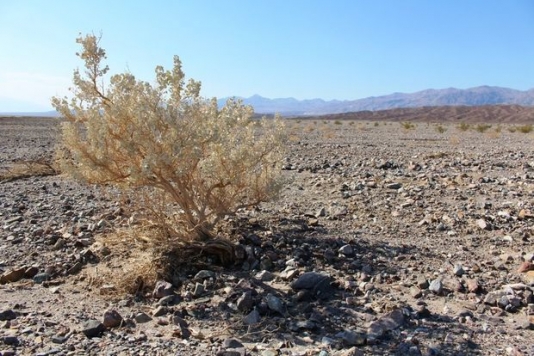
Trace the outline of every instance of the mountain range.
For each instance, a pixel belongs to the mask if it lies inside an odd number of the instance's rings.
[[[475,88],[463,89],[450,88],[444,89],[429,89],[413,93],[395,93],[387,95],[354,100],[336,100],[326,101],[322,99],[300,100],[289,98],[268,99],[257,95],[247,98],[241,98],[245,103],[254,107],[256,113],[279,113],[286,116],[293,115],[318,115],[342,113],[365,111],[373,111],[400,108],[407,108],[433,106],[472,106],[495,105],[509,105],[534,106],[534,89],[523,91],[507,88],[491,86],[480,86]],[[218,103],[222,105],[229,98],[221,98]]]
[[[245,104],[253,106],[256,113],[263,114],[279,113],[284,116],[306,116],[347,113],[352,112],[385,110],[399,108],[429,107],[442,106],[470,106],[505,105],[534,106],[534,89],[524,91],[501,87],[491,86],[480,86],[475,88],[461,89],[452,88],[442,89],[428,89],[413,93],[395,93],[387,95],[354,100],[333,100],[327,101],[322,99],[300,100],[293,98],[282,98],[270,99],[257,95],[247,98],[241,98]],[[55,111],[37,113],[33,112],[1,113],[0,115],[35,116],[58,116]],[[230,98],[220,98],[218,102],[221,107]]]

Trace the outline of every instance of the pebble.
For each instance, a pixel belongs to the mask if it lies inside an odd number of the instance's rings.
[[[252,297],[252,295],[250,291],[246,291],[239,297],[236,303],[238,310],[242,312],[248,312],[252,309],[254,305],[254,301]]]
[[[312,289],[316,288],[320,284],[329,283],[330,279],[330,276],[326,274],[315,272],[306,272],[298,277],[295,281],[291,283],[291,288],[296,290],[303,289]]]
[[[105,327],[100,321],[96,320],[89,320],[85,322],[84,322],[82,327],[82,331],[84,335],[88,338],[91,338],[98,337],[104,332],[106,328]]]
[[[432,280],[428,288],[429,290],[430,291],[438,295],[439,295],[442,293],[443,289],[443,283],[441,278],[437,278],[437,279]]]
[[[143,312],[140,312],[136,314],[134,318],[137,323],[146,323],[152,320],[152,318],[147,314]]]
[[[340,253],[346,256],[352,256],[354,254],[354,250],[352,246],[347,244],[347,245],[342,246],[339,250]]]
[[[109,309],[104,312],[102,325],[103,324],[106,328],[110,328],[119,327],[123,321],[123,320],[122,316],[115,310],[113,309]]]
[[[255,307],[252,311],[243,318],[243,323],[246,325],[254,325],[259,323],[261,319],[259,312],[258,312]]]

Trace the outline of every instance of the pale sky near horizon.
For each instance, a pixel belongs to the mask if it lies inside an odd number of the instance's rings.
[[[83,65],[74,54],[78,49],[75,39],[79,33],[103,33],[101,44],[106,50],[112,74],[128,70],[141,79],[152,81],[155,66],[160,64],[170,69],[174,54],[180,55],[186,75],[202,82],[204,97],[249,96],[256,94],[271,98],[287,97],[350,100],[399,92],[414,92],[430,88],[468,88],[483,85],[499,86],[522,90],[534,88],[534,0],[313,0],[157,0],[140,2],[100,0],[85,1],[63,0],[0,0],[0,112],[51,110],[50,96],[67,95],[73,69]]]

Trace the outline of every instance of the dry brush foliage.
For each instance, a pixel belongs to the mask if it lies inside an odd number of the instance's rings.
[[[211,230],[218,221],[242,208],[250,207],[270,199],[278,193],[282,185],[281,166],[283,159],[284,128],[280,118],[252,120],[253,109],[236,100],[229,100],[223,108],[218,107],[216,99],[207,99],[200,96],[201,83],[192,79],[186,81],[180,59],[175,55],[172,71],[156,66],[156,80],[154,84],[139,80],[131,72],[109,76],[109,84],[105,84],[109,68],[103,64],[107,54],[99,44],[100,38],[92,34],[76,39],[83,49],[78,55],[84,63],[85,71],[74,70],[72,98],[53,97],[52,104],[66,120],[62,128],[63,147],[61,161],[62,170],[90,183],[114,185],[127,191],[137,191],[155,207],[160,205],[158,221],[163,222],[167,242],[179,242],[185,238],[204,239],[212,236]]]

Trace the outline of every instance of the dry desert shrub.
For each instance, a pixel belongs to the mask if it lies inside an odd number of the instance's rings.
[[[493,126],[490,124],[486,124],[482,123],[477,125],[476,124],[475,130],[479,132],[479,133],[483,133],[485,132]]]
[[[517,130],[522,133],[530,133],[532,132],[534,128],[532,124],[526,124],[517,127]]]
[[[413,130],[417,127],[416,126],[415,124],[408,121],[405,121],[400,123],[403,129],[406,130]]]
[[[457,125],[457,129],[461,131],[465,131],[464,132],[470,129],[471,127],[471,125],[467,123],[463,122],[462,122]]]
[[[442,134],[446,132],[447,130],[447,128],[439,124],[435,126],[435,130],[439,133]]]
[[[160,211],[151,222],[159,224],[163,231],[158,236],[169,246],[179,245],[185,240],[207,240],[213,237],[212,232],[215,225],[226,216],[232,215],[239,209],[251,207],[276,196],[282,186],[281,166],[284,153],[285,130],[281,118],[252,120],[252,107],[243,105],[239,100],[229,100],[224,107],[219,108],[216,99],[207,99],[200,96],[201,83],[192,79],[186,81],[180,59],[175,55],[172,70],[165,70],[162,66],[155,67],[156,79],[154,84],[139,80],[131,73],[109,75],[109,83],[105,82],[109,69],[104,63],[106,52],[99,44],[100,38],[94,35],[87,35],[76,39],[83,49],[78,54],[84,64],[84,71],[75,70],[70,98],[53,97],[52,105],[66,120],[62,127],[62,153],[60,161],[62,171],[90,183],[115,186],[124,191],[141,192],[143,197]]]
[[[2,182],[31,177],[36,176],[46,176],[58,174],[58,168],[52,160],[45,158],[38,158],[40,159],[28,160],[22,160],[14,162],[9,166],[0,168],[0,181]]]

